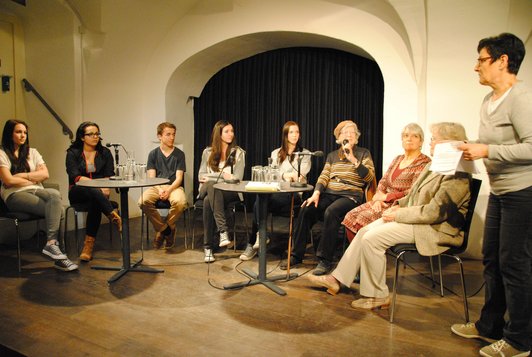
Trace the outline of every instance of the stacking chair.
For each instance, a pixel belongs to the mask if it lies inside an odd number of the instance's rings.
[[[79,240],[78,233],[79,229],[78,224],[78,216],[80,213],[84,213],[88,212],[89,208],[88,204],[80,203],[75,203],[77,204],[72,204],[65,209],[65,224],[64,239],[65,245],[67,240],[68,224],[68,217],[69,211],[73,211],[74,215],[75,236],[76,242],[76,252],[79,252]],[[114,209],[118,209],[119,206],[117,202],[111,200],[110,202],[113,208]],[[113,224],[109,223],[109,235],[111,241],[112,237]]]
[[[15,227],[17,240],[17,252],[18,272],[21,273],[21,247],[20,240],[19,223],[24,222],[28,222],[32,221],[36,222],[37,226],[37,232],[39,225],[39,220],[44,219],[44,216],[39,216],[23,212],[17,212],[9,211],[4,201],[0,198],[0,223],[12,224]]]
[[[473,218],[474,212],[482,181],[478,179],[472,179],[470,186],[471,196],[467,213],[466,212],[464,231],[464,239],[462,245],[459,247],[453,247],[441,254],[437,256],[438,260],[439,274],[440,295],[443,297],[444,293],[443,292],[444,288],[443,281],[441,263],[441,256],[446,256],[452,258],[459,263],[461,282],[463,293],[464,314],[466,323],[469,321],[468,304],[467,299],[465,282],[463,266],[461,258],[458,255],[464,252],[467,248],[471,223]],[[404,258],[404,253],[415,253],[419,254],[416,248],[415,244],[399,244],[390,248],[389,251],[395,258],[395,272],[392,293],[392,300],[390,314],[390,322],[393,323],[395,309],[396,297],[400,260]],[[432,262],[431,258],[431,268],[432,280],[434,281]]]
[[[236,213],[238,209],[244,212],[244,220],[246,240],[249,234],[247,214],[247,208],[243,197],[239,194],[240,200],[229,203],[229,204],[225,209],[230,211],[232,215],[233,227],[232,226],[233,236],[233,244],[234,242],[233,250],[236,251],[237,242],[236,221]],[[192,249],[194,249],[195,239],[195,233],[196,211],[203,211],[203,199],[197,199],[192,207],[192,223],[191,227],[192,231]]]

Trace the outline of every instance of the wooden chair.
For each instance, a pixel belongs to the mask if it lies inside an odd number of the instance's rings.
[[[467,213],[466,212],[464,231],[464,239],[462,245],[459,247],[453,247],[438,256],[440,294],[443,298],[443,289],[444,289],[441,265],[441,256],[445,256],[455,259],[459,264],[461,282],[463,293],[463,298],[465,321],[468,322],[469,320],[468,306],[463,266],[461,258],[458,255],[462,253],[467,249],[470,227],[473,216],[482,181],[478,179],[472,179],[471,181],[470,188],[471,196]],[[399,244],[390,248],[389,251],[395,258],[395,273],[392,292],[392,298],[390,314],[390,322],[393,323],[396,299],[397,285],[399,270],[399,263],[402,258],[404,262],[404,253],[415,253],[419,254],[416,248],[415,244]],[[432,279],[434,283],[432,263],[431,259],[431,269]]]
[[[17,252],[18,272],[21,273],[21,248],[20,239],[19,224],[22,222],[36,222],[38,231],[39,220],[44,219],[44,216],[33,215],[33,214],[22,212],[14,212],[9,210],[4,201],[0,198],[0,222],[2,225],[6,224],[13,225],[16,231],[17,245]]]

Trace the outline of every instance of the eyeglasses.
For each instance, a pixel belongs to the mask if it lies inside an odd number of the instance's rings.
[[[89,133],[85,133],[84,136],[95,137],[100,137],[101,135],[102,134],[98,132],[94,133],[90,132]]]
[[[479,65],[490,59],[492,59],[491,55],[486,57],[481,57],[477,58],[477,65]]]

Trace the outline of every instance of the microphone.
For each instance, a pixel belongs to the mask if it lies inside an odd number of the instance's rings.
[[[232,148],[228,157],[226,161],[226,166],[230,166],[229,165],[233,166],[235,162],[235,159],[237,150],[236,148]]]
[[[348,155],[350,154],[350,149],[347,147],[346,147],[349,143],[350,142],[346,139],[344,139],[342,143],[345,154]]]
[[[106,147],[110,148],[111,146],[115,147],[122,146],[122,144],[120,143],[106,143]]]
[[[310,156],[323,157],[324,155],[323,151],[316,151],[312,152],[294,152],[295,155],[304,156]]]
[[[231,150],[229,155],[226,160],[225,167],[229,166],[230,164],[231,171],[231,175],[233,175],[233,167],[235,163],[236,154],[237,152],[237,148],[235,147],[234,146]],[[231,179],[225,180],[226,183],[231,184],[237,184],[241,181],[239,179],[233,178]]]

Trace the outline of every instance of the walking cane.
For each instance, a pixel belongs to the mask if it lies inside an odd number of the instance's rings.
[[[292,193],[291,204],[290,215],[289,232],[288,251],[287,272],[287,280],[289,279],[290,275],[291,246],[292,238],[293,217],[294,209],[294,197],[295,193]]]

